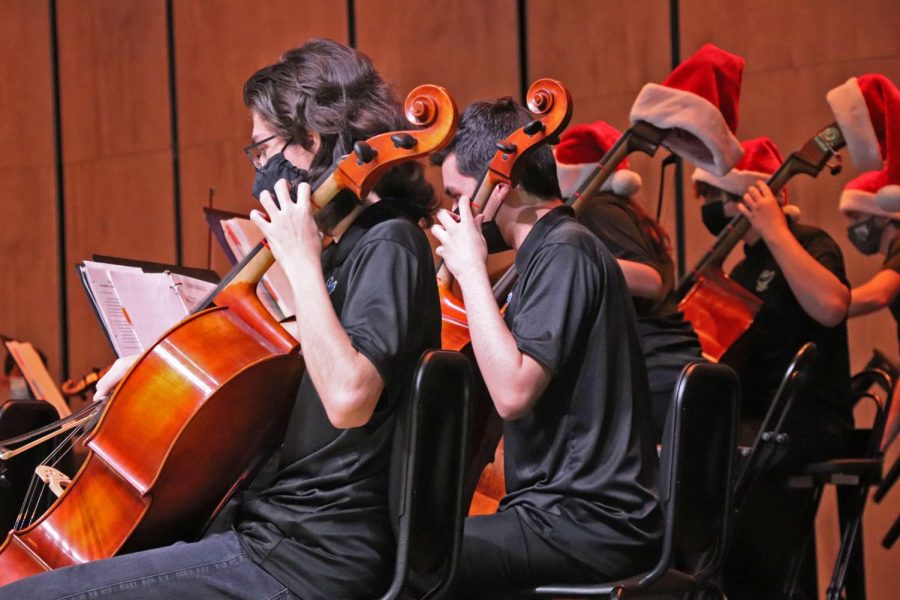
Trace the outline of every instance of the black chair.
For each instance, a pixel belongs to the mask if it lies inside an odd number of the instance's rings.
[[[745,460],[739,470],[734,493],[735,514],[741,511],[759,478],[764,472],[784,456],[789,446],[789,436],[784,430],[784,425],[796,398],[803,388],[816,357],[817,349],[814,343],[808,342],[801,347],[788,367],[752,445],[750,448],[739,448],[739,452]]]
[[[381,600],[403,598],[438,598],[445,594],[454,577],[459,557],[466,506],[463,492],[469,422],[472,375],[469,360],[460,353],[435,350],[426,352],[419,361],[409,399],[398,413],[390,472],[391,511],[397,539],[397,550],[393,582]],[[423,585],[429,589],[424,595],[412,589]]]
[[[865,599],[864,561],[861,525],[870,486],[878,485],[881,480],[883,461],[882,440],[895,381],[884,371],[874,369],[861,372],[853,378],[851,388],[854,392],[853,406],[867,400],[874,404],[875,414],[871,428],[858,428],[854,431],[847,456],[808,465],[801,474],[789,478],[789,487],[814,490],[814,499],[808,519],[809,533],[805,542],[792,560],[790,587],[785,591],[791,595],[804,554],[810,549],[815,515],[826,484],[836,486],[841,537],[841,543],[826,596],[827,600],[839,600],[846,589],[846,598]],[[872,391],[873,387],[882,388],[882,394]]]
[[[725,365],[693,363],[685,367],[680,376],[664,433],[660,463],[660,493],[665,515],[662,554],[653,570],[624,580],[594,585],[546,585],[521,593],[516,597],[549,598],[619,598],[710,591],[724,597],[713,579],[719,571],[729,535],[732,491],[732,474],[739,401],[739,383],[734,371]]]

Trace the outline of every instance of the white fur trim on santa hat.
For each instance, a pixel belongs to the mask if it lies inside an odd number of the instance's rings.
[[[857,189],[844,189],[840,195],[839,204],[839,210],[845,215],[850,212],[853,211],[870,215],[887,217],[892,219],[896,218],[900,215],[892,213],[899,209],[889,210],[881,206],[874,192]]]
[[[826,98],[835,116],[855,166],[862,171],[880,170],[884,166],[880,151],[880,147],[865,100],[855,76],[843,84],[834,88],[827,93]]]
[[[801,215],[801,211],[798,206],[789,204],[782,205],[782,211],[790,222],[796,222],[800,220]]]
[[[754,184],[759,180],[768,181],[772,174],[747,170],[743,170],[733,169],[724,176],[717,176],[702,168],[696,168],[690,178],[695,182],[700,181],[741,197],[753,183]]]
[[[879,208],[893,215],[892,219],[900,220],[900,185],[890,184],[879,189],[876,194],[876,201]]]
[[[630,117],[631,122],[644,121],[663,129],[678,129],[666,137],[663,144],[673,152],[710,172],[726,174],[744,154],[739,142],[730,129],[720,111],[715,105],[699,95],[687,91],[649,82],[642,89],[632,107]]]
[[[574,194],[595,171],[597,163],[587,163],[570,165],[557,162],[556,168],[562,198],[567,198]],[[625,169],[617,169],[601,186],[601,191],[608,191],[619,196],[627,197],[635,194],[641,189],[642,181],[638,173]]]

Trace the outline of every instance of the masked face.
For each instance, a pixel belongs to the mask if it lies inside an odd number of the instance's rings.
[[[281,179],[286,179],[292,190],[300,183],[309,180],[309,172],[305,169],[296,168],[284,155],[282,151],[271,157],[262,168],[258,169],[251,193],[258,200],[262,191],[268,191],[274,195],[274,184]]]
[[[28,386],[26,380],[22,377],[11,376],[9,379],[9,400],[26,400],[31,398],[30,388]]]
[[[482,222],[481,232],[486,242],[488,254],[493,254],[498,253],[512,249],[506,242],[502,236],[499,227],[494,220]]]
[[[719,200],[718,201],[708,202],[702,205],[701,212],[702,222],[710,233],[717,237],[725,228],[731,220],[731,217],[727,216],[725,212],[725,205],[723,201]]]
[[[879,251],[881,236],[884,229],[877,226],[875,221],[876,217],[873,216],[848,227],[848,237],[852,244],[864,255],[873,255]]]

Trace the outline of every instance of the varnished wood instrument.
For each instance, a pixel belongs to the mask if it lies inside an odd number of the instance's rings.
[[[280,444],[305,366],[294,339],[276,323],[256,297],[256,283],[273,262],[271,251],[261,244],[236,267],[208,299],[216,306],[193,314],[171,329],[141,356],[117,387],[85,442],[90,453],[70,484],[48,475],[62,492],[49,510],[28,526],[12,531],[0,549],[0,585],[49,570],[197,537],[220,508],[260,461]],[[412,91],[405,102],[407,120],[422,129],[381,134],[359,144],[314,185],[313,206],[322,207],[344,189],[364,200],[379,176],[393,165],[425,156],[450,142],[459,117],[454,102],[443,88],[426,84]]]

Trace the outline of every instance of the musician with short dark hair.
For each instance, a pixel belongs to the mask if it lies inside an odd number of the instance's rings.
[[[464,297],[474,353],[495,406],[504,421],[506,494],[497,514],[467,519],[456,597],[488,598],[523,587],[554,582],[595,582],[636,574],[657,561],[662,528],[657,489],[658,464],[649,432],[647,379],[635,326],[634,310],[616,260],[596,237],[575,220],[573,212],[560,201],[551,149],[543,146],[524,159],[522,178],[517,186],[497,185],[485,207],[485,214],[495,214],[491,226],[472,216],[469,202],[483,170],[495,152],[495,144],[532,119],[528,112],[508,98],[490,102],[476,102],[463,113],[455,141],[441,158],[444,189],[460,206],[460,223],[444,210],[432,230],[441,243],[437,251],[460,285]],[[514,247],[519,278],[503,316],[495,300],[484,264],[489,250]]]

